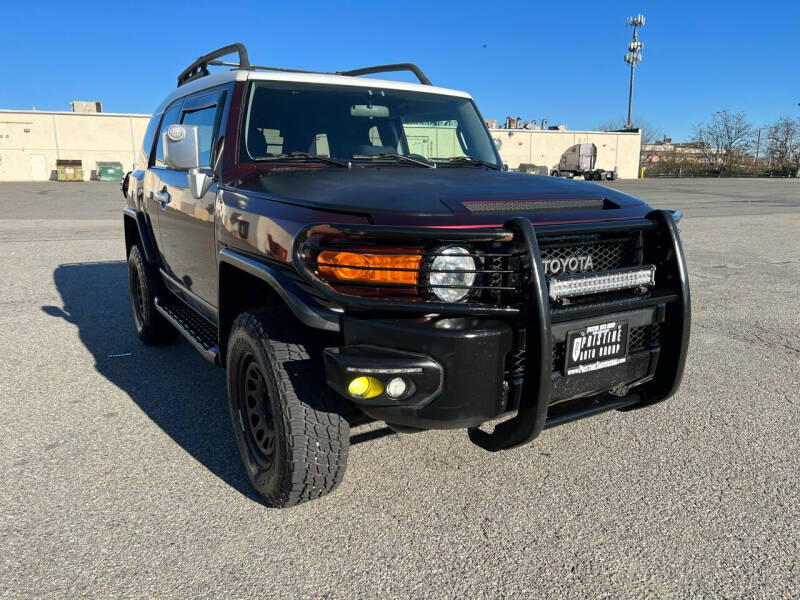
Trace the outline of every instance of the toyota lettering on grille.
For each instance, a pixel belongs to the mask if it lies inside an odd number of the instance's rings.
[[[544,267],[546,275],[569,274],[590,271],[593,269],[593,261],[591,255],[575,255],[566,257],[549,259],[543,260]]]

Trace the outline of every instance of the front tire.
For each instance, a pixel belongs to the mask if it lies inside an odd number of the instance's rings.
[[[321,347],[296,320],[288,309],[280,307],[259,309],[242,313],[234,321],[229,339],[226,362],[229,405],[234,433],[246,472],[253,486],[272,506],[287,507],[320,497],[333,491],[344,478],[349,447],[349,425],[343,414],[343,401],[325,384]]]
[[[128,271],[129,293],[132,314],[137,335],[146,345],[163,345],[176,339],[178,331],[155,309],[155,297],[166,292],[157,272],[145,259],[142,249],[138,243],[131,247],[128,258]]]

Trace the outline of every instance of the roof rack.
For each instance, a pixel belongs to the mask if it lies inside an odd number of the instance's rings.
[[[243,43],[234,43],[211,52],[199,58],[178,75],[178,87],[196,79],[209,75],[208,66],[224,66],[247,70],[259,70],[298,73],[307,73],[352,76],[356,76],[386,72],[409,71],[415,75],[422,85],[434,85],[417,65],[410,63],[402,63],[374,66],[344,71],[330,72],[325,72],[278,67],[255,65],[250,64],[247,50]],[[230,62],[215,60],[236,52],[239,56],[239,62]]]
[[[405,71],[412,72],[418,79],[421,84],[426,85],[432,85],[432,83],[417,65],[410,63],[398,63],[396,64],[380,65],[345,71],[338,71],[336,74],[348,76],[355,76],[386,72]]]
[[[178,88],[192,80],[211,74],[208,70],[209,64],[214,64],[215,59],[237,52],[239,56],[238,68],[247,69],[251,68],[246,47],[241,43],[234,43],[215,50],[199,58],[183,71],[178,77]]]

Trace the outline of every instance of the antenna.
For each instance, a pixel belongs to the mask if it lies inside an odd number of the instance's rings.
[[[624,60],[630,67],[629,99],[626,128],[633,129],[632,120],[632,112],[634,85],[635,69],[642,59],[641,51],[643,50],[644,44],[638,40],[638,28],[645,26],[645,16],[640,13],[634,17],[628,17],[626,20],[626,26],[633,27],[633,33],[632,40],[628,45],[628,52],[624,56]]]

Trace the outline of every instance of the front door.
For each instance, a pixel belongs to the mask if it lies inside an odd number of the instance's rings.
[[[217,306],[217,293],[216,247],[214,227],[215,198],[217,189],[214,184],[202,199],[195,199],[189,190],[187,173],[166,168],[157,171],[158,179],[155,197],[161,251],[168,274],[188,291],[211,306]],[[167,123],[167,116],[162,124],[161,131],[176,123],[197,125],[199,133],[202,166],[211,167],[225,99],[226,92],[217,90],[210,92],[201,92],[187,98],[183,103],[177,120],[174,112],[169,115],[171,121]]]

